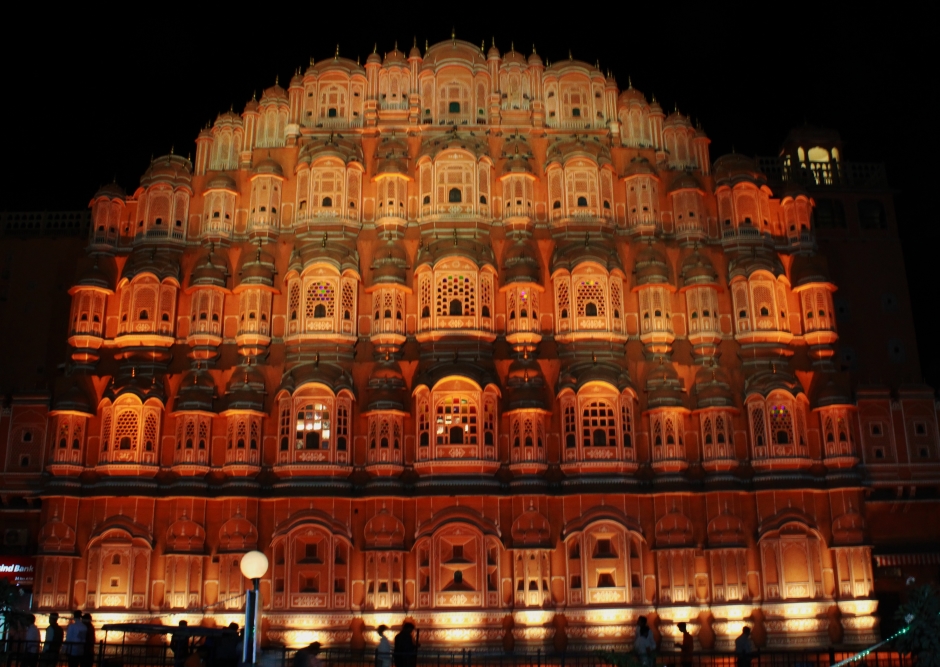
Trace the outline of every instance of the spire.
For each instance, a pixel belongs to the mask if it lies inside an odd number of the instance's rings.
[[[568,52],[569,60],[570,61],[574,60],[573,59],[573,57],[571,49],[569,47],[569,54]]]
[[[456,28],[452,27],[451,35],[451,39],[454,40],[455,40],[455,29]]]
[[[336,47],[334,56],[334,60],[337,60],[339,57],[340,53],[339,44],[337,44]]]

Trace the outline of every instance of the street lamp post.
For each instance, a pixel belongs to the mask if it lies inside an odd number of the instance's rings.
[[[240,569],[243,575],[252,581],[253,587],[246,592],[245,619],[242,662],[247,665],[256,665],[258,656],[260,633],[260,620],[259,585],[260,579],[268,571],[268,560],[264,553],[257,551],[250,551],[243,556],[240,563]]]

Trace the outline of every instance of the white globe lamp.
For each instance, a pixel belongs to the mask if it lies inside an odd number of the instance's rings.
[[[250,551],[243,556],[240,563],[240,569],[243,575],[252,581],[253,587],[246,592],[245,621],[245,631],[243,645],[243,662],[247,665],[255,665],[258,661],[260,631],[260,621],[259,586],[260,580],[268,571],[269,561],[265,554],[259,551]]]

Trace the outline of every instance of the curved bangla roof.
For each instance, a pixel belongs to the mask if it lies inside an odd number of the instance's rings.
[[[92,198],[95,200],[103,197],[109,199],[114,199],[122,201],[126,200],[126,193],[122,187],[115,182],[114,182],[101,186]]]
[[[376,248],[373,258],[372,271],[373,269],[372,279],[374,284],[388,284],[407,285],[409,264],[405,250],[401,242],[389,237],[383,245]]]
[[[480,47],[464,40],[452,39],[431,45],[424,54],[422,65],[422,69],[435,68],[448,64],[462,64],[474,67],[486,67],[486,59]]]
[[[238,278],[237,282],[238,286],[255,286],[253,285],[272,287],[274,283],[275,270],[275,259],[273,255],[263,250],[262,244],[260,242],[253,252],[249,247],[243,255],[243,262],[237,274]]]
[[[199,412],[215,412],[213,402],[216,392],[216,387],[214,379],[208,371],[200,367],[189,371],[183,376],[173,404],[173,412],[184,412],[188,411]]]
[[[191,188],[192,170],[192,164],[189,159],[173,154],[153,159],[148,168],[140,179],[140,186],[146,188],[156,184],[165,184],[174,188],[181,187]]]
[[[326,232],[319,241],[309,241],[294,250],[291,257],[288,272],[295,270],[302,271],[312,265],[323,263],[331,266],[341,273],[350,270],[359,275],[359,256],[353,245],[354,242],[343,239],[333,239]]]
[[[240,365],[235,368],[227,386],[225,394],[222,399],[223,411],[234,410],[248,410],[258,412],[264,412],[265,380],[258,367],[251,365]]]
[[[121,279],[132,280],[135,276],[145,273],[151,273],[159,280],[173,279],[178,283],[180,279],[180,266],[181,252],[175,249],[137,247],[129,256],[123,268]]]
[[[495,259],[492,250],[488,243],[456,236],[452,236],[431,241],[419,249],[416,265],[434,265],[445,258],[454,257],[462,257],[474,262],[479,268],[486,265],[495,266]]]
[[[717,366],[703,367],[697,371],[693,386],[693,392],[697,409],[720,407],[734,407],[734,399],[730,384],[724,371]]]
[[[680,274],[682,286],[705,285],[717,285],[717,274],[713,264],[709,258],[700,252],[696,246],[688,256],[683,259],[680,265]]]
[[[809,255],[801,254],[796,254],[790,270],[790,277],[792,286],[795,287],[816,283],[831,283],[828,273],[825,260],[823,256],[816,254]]]
[[[508,246],[504,255],[502,283],[505,285],[517,283],[542,284],[542,278],[537,253],[531,242],[523,236],[518,236],[513,243]]]
[[[191,273],[190,282],[191,286],[209,286],[226,288],[227,284],[228,271],[226,255],[215,252],[214,246],[210,245],[208,252],[198,259]]]
[[[253,168],[253,174],[258,175],[273,175],[279,177],[283,177],[284,175],[283,169],[280,164],[269,156],[261,161]]]
[[[617,252],[615,244],[609,242],[603,237],[592,237],[587,234],[582,241],[575,241],[563,245],[559,244],[554,253],[551,262],[551,272],[553,273],[561,269],[573,271],[576,266],[585,262],[595,262],[608,271],[616,269],[622,272],[623,268],[620,257]]]
[[[66,391],[57,397],[54,403],[53,411],[59,411],[76,412],[94,417],[96,414],[93,404],[85,390],[77,383],[70,386]]]
[[[720,157],[715,161],[713,171],[716,186],[726,185],[733,186],[738,183],[745,182],[751,183],[759,187],[767,184],[767,178],[759,169],[756,162],[752,159],[744,155],[736,153],[732,153]]]
[[[592,360],[574,363],[562,372],[559,377],[557,391],[569,388],[577,393],[582,387],[591,382],[602,382],[622,391],[627,389],[634,390],[627,368],[609,361]]]
[[[489,147],[485,135],[471,130],[460,132],[456,126],[451,131],[435,136],[430,137],[422,143],[418,156],[419,160],[425,157],[434,159],[442,152],[450,150],[460,150],[469,152],[477,159],[489,157]]]
[[[579,135],[573,135],[570,137],[560,138],[548,147],[546,154],[545,168],[547,169],[553,164],[565,165],[571,160],[577,158],[585,158],[595,163],[599,166],[612,166],[611,155],[608,147],[598,136],[590,137]]]
[[[516,135],[512,135],[507,139],[502,148],[500,158],[504,160],[499,174],[501,178],[511,174],[528,174],[534,176],[535,172],[533,165],[533,154],[531,148],[522,136]]]
[[[431,389],[444,378],[454,376],[468,379],[484,389],[489,384],[500,386],[496,372],[488,365],[484,368],[481,362],[474,362],[458,359],[443,361],[436,361],[420,364],[414,380],[414,390],[423,385]]]
[[[374,410],[387,410],[406,411],[408,404],[406,393],[406,385],[398,363],[389,358],[376,363],[368,382],[369,398],[365,408],[366,412]]]
[[[670,284],[669,269],[664,254],[650,241],[637,254],[634,266],[635,284],[639,286],[653,284]]]
[[[334,394],[338,394],[342,389],[354,393],[354,387],[352,377],[341,367],[333,363],[316,361],[298,365],[287,371],[284,375],[279,389],[293,393],[298,389],[307,384],[320,384],[330,389]]]
[[[325,137],[314,137],[300,149],[297,165],[308,164],[324,158],[333,158],[341,160],[345,164],[357,163],[361,165],[363,161],[362,151],[358,143],[346,138],[342,134],[332,133]]]
[[[757,248],[753,247],[749,250],[735,252],[729,263],[729,280],[739,276],[748,277],[756,271],[766,271],[777,277],[785,275],[785,270],[777,254],[765,248]]]
[[[646,378],[646,387],[648,404],[649,408],[666,407],[684,407],[685,397],[681,381],[672,363],[666,362],[660,357],[659,363],[651,369]]]
[[[514,360],[510,365],[506,383],[506,391],[507,395],[506,406],[506,411],[530,409],[550,410],[550,402],[546,396],[546,386],[545,379],[540,366],[534,358],[527,354]]]
[[[100,265],[102,261],[99,256],[95,254],[92,265],[85,269],[75,283],[75,287],[83,286],[86,287],[93,287],[113,291],[113,280],[108,274]],[[103,260],[110,264],[110,258]]]

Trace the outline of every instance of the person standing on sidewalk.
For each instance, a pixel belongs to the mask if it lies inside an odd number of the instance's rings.
[[[23,635],[24,640],[23,649],[23,656],[22,663],[23,667],[36,667],[38,662],[40,642],[40,634],[36,622],[35,615],[29,614],[26,618],[26,622]]]
[[[49,624],[45,633],[42,660],[44,667],[55,667],[58,662],[61,649],[64,638],[64,630],[59,624],[59,614],[53,611],[49,616]]]
[[[756,646],[751,637],[751,629],[747,626],[743,626],[741,635],[735,641],[735,652],[737,659],[737,663],[738,667],[750,667],[753,657],[756,652]]]
[[[95,629],[92,623],[92,616],[88,613],[83,613],[82,620],[86,627],[86,632],[85,649],[81,663],[83,667],[92,667],[95,659],[96,639]]]
[[[69,667],[81,667],[82,658],[84,653],[87,632],[87,628],[82,619],[82,612],[75,610],[71,621],[66,630],[65,641],[66,651]]]
[[[694,641],[692,635],[687,632],[687,624],[684,622],[678,622],[677,627],[681,633],[681,667],[692,667],[693,661]]]

